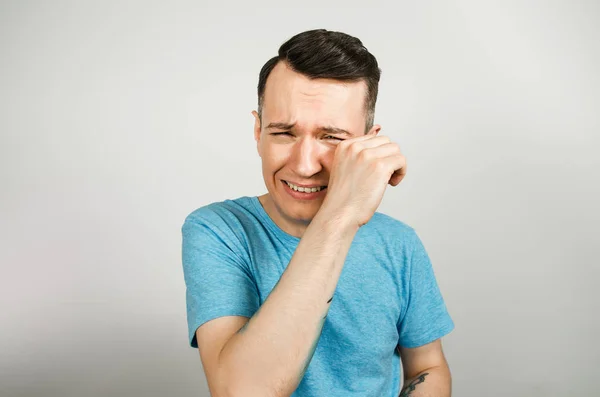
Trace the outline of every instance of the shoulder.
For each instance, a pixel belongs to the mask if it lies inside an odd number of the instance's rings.
[[[200,235],[206,236],[212,239],[217,240],[235,250],[248,246],[251,233],[256,222],[256,218],[253,213],[253,205],[250,197],[241,197],[236,199],[210,203],[196,209],[187,215],[181,228],[184,237],[196,237]]]
[[[371,225],[371,224],[375,227],[392,228],[396,231],[405,233],[414,232],[414,228],[406,223],[391,216],[380,212],[375,212],[372,218],[368,224]]]
[[[385,260],[389,260],[396,264],[400,263],[407,264],[410,260],[415,249],[418,239],[416,231],[413,227],[402,221],[377,211],[370,220],[360,228],[353,242],[354,252],[362,252],[371,256],[369,257],[377,256]]]
[[[181,227],[184,248],[189,247],[201,247],[205,250],[233,253],[243,260],[247,260],[251,238],[250,227],[252,220],[250,197],[242,197],[237,199],[210,203],[196,209],[187,215]]]
[[[241,223],[247,222],[250,217],[250,207],[251,203],[249,197],[241,197],[236,199],[220,201],[207,204],[196,209],[186,216],[184,222],[184,226],[189,223],[205,225],[210,228],[229,228],[237,226]]]
[[[404,222],[386,214],[378,212],[375,212],[373,216],[366,225],[361,228],[366,236],[377,238],[380,241],[384,241],[398,243],[410,243],[416,238],[416,232],[414,228]]]

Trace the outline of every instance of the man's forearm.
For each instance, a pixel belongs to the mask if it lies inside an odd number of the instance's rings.
[[[440,366],[428,369],[422,372],[417,375],[405,380],[402,390],[398,397],[451,397],[451,375],[447,366]]]
[[[279,281],[258,311],[243,328],[226,343],[220,355],[219,365],[230,396],[289,396],[298,386],[315,350],[348,251],[358,227],[347,224],[342,217],[332,218],[318,213],[305,232],[291,260]]]

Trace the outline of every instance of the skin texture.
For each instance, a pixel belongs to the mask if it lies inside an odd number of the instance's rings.
[[[273,69],[266,83],[262,119],[254,112],[255,121],[254,132],[258,153],[262,160],[262,171],[268,194],[258,197],[265,210],[278,226],[287,233],[300,238],[308,225],[322,205],[324,198],[311,201],[294,200],[285,192],[282,180],[292,181],[300,184],[324,186],[328,184],[336,146],[343,140],[364,135],[365,131],[366,112],[364,107],[366,91],[366,85],[363,81],[350,83],[324,79],[312,80],[292,70],[284,63],[280,62]],[[268,128],[272,123],[295,124],[292,129],[278,128]],[[325,130],[323,126],[346,130],[349,134]],[[381,126],[375,124],[368,133],[376,134],[381,130]],[[292,135],[271,135],[288,130]]]

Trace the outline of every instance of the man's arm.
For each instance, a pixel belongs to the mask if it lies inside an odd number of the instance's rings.
[[[315,350],[344,262],[358,226],[344,221],[343,217],[331,217],[329,212],[319,212],[305,232],[288,266],[275,287],[255,315],[236,333],[226,342],[217,358],[221,381],[225,384],[225,396],[274,397],[291,395],[300,382]],[[205,341],[198,339],[199,347]]]
[[[400,353],[403,365],[404,375],[404,384],[399,397],[451,397],[451,376],[449,368],[442,350],[441,339],[438,340],[416,348],[406,348],[400,347]]]

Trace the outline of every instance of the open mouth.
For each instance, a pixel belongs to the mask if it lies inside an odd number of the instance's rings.
[[[327,187],[328,186],[308,187],[300,187],[290,183],[284,180],[282,180],[290,189],[296,191],[296,192],[307,193],[314,193],[319,192],[326,189]]]

